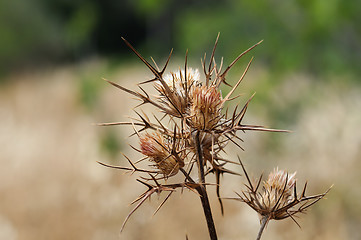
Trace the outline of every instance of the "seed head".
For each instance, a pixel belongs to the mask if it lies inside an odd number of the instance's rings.
[[[188,68],[187,69],[187,76],[185,79],[185,72],[183,69],[179,71],[175,72],[170,72],[170,74],[165,75],[163,79],[171,89],[172,91],[176,91],[179,96],[184,96],[187,88],[191,90],[193,86],[197,85],[200,81],[200,75],[198,69]]]
[[[263,187],[261,191],[258,191],[261,180],[260,178],[256,186],[256,187],[252,184],[242,163],[241,164],[248,182],[247,191],[243,191],[242,195],[238,194],[238,200],[244,202],[257,212],[260,216],[261,219],[265,219],[267,223],[270,219],[279,220],[290,217],[298,225],[293,216],[298,213],[305,212],[307,208],[318,202],[320,200],[327,194],[330,189],[321,194],[310,196],[305,196],[306,192],[307,182],[303,188],[302,193],[298,195],[296,189],[296,180],[295,178],[296,172],[290,175],[286,171],[275,169],[269,176],[267,180],[263,182]]]
[[[267,211],[271,211],[275,208],[280,208],[290,203],[293,199],[292,192],[294,185],[295,187],[296,180],[295,178],[296,172],[290,175],[286,171],[282,170],[278,170],[278,168],[269,174],[268,180],[264,182],[264,187],[262,195],[257,195],[258,201],[262,203],[262,209]]]
[[[155,83],[155,87],[160,94],[159,98],[160,102],[164,105],[167,110],[166,113],[170,114],[173,116],[179,117],[187,114],[189,107],[190,100],[190,96],[193,91],[194,87],[200,85],[200,77],[198,69],[187,68],[186,74],[184,70],[180,70],[176,72],[171,72],[163,77],[164,83],[159,82]]]

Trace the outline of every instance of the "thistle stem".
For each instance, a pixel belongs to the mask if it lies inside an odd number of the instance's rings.
[[[203,153],[200,141],[200,132],[196,130],[196,134],[194,136],[194,141],[196,149],[197,159],[198,172],[199,182],[200,184],[196,189],[199,194],[207,224],[210,237],[211,240],[216,240],[218,239],[217,235],[210,205],[206,189],[205,183],[204,164]]]
[[[267,216],[263,216],[261,220],[261,224],[258,235],[256,239],[256,240],[260,240],[263,232],[266,225],[269,220],[269,217]]]
[[[203,151],[200,141],[200,131],[196,131],[196,133],[194,141],[196,146],[197,161],[198,169],[198,175],[200,183],[204,184],[205,182],[204,166]]]

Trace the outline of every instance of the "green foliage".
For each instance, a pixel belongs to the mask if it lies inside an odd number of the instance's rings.
[[[19,0],[15,1],[0,1],[0,73],[7,70],[8,67],[16,63],[27,61],[36,61],[40,55],[51,53],[53,55],[59,55],[62,49],[61,45],[58,41],[59,36],[58,27],[53,21],[49,21],[50,17],[43,9],[41,5],[36,2],[24,0]],[[54,49],[56,45],[58,48]]]
[[[258,59],[274,73],[285,73],[297,71],[320,75],[352,73],[356,76],[361,73],[359,65],[361,58],[361,14],[361,1],[319,0],[295,0],[289,1],[273,0],[269,1],[237,0],[216,1],[212,0],[185,1],[147,0],[126,1],[64,0],[55,0],[50,2],[45,0],[0,1],[0,61],[1,71],[22,62],[36,62],[40,59],[49,63],[63,59],[82,59],[90,53],[110,54],[118,56],[126,50],[119,37],[124,36],[137,47],[145,48],[143,53],[152,52],[151,55],[164,55],[167,50],[172,47],[183,53],[188,48],[193,57],[199,56],[206,50],[210,51],[213,42],[218,32],[222,33],[217,55],[229,60],[233,58],[241,51],[259,40],[265,40],[261,47],[262,54],[255,53]]]
[[[171,1],[165,0],[135,0],[131,2],[134,7],[135,11],[139,13],[141,15],[151,15],[156,16],[166,11],[169,6]]]
[[[90,2],[88,2],[84,4],[83,3],[82,7],[75,10],[70,17],[65,27],[65,36],[67,45],[74,51],[77,49],[81,49],[81,45],[82,45],[90,41],[89,37],[94,29],[97,22],[98,14],[96,10],[96,6]]]
[[[361,59],[361,47],[356,45],[361,39],[361,29],[359,24],[360,18],[355,9],[361,10],[361,3],[334,0],[330,1],[319,0],[315,1],[254,1],[248,0],[242,1],[230,0],[212,9],[194,8],[189,8],[179,14],[176,20],[176,33],[177,45],[193,49],[209,49],[209,40],[215,37],[217,32],[221,32],[222,41],[219,46],[219,53],[228,59],[233,57],[240,51],[262,39],[266,40],[262,45],[262,55],[256,57],[261,59],[273,72],[305,71],[316,74],[337,73],[351,71],[355,73],[360,72],[360,68],[356,66]]]

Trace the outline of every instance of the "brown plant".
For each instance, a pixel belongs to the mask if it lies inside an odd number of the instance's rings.
[[[267,180],[263,182],[263,186],[261,190],[259,189],[261,184],[262,174],[255,185],[252,183],[241,161],[239,160],[241,164],[248,183],[246,186],[247,190],[242,192],[242,194],[235,193],[239,196],[233,199],[238,200],[245,203],[258,213],[260,217],[261,225],[257,238],[259,240],[267,223],[271,220],[280,220],[290,218],[300,227],[300,226],[293,216],[299,213],[304,213],[308,208],[316,203],[324,197],[329,192],[330,188],[324,193],[311,196],[306,196],[306,192],[307,182],[305,183],[301,194],[297,194],[295,172],[289,175],[286,171],[277,169],[270,173]]]
[[[232,96],[244,78],[251,64],[252,58],[249,62],[240,78],[233,87],[226,82],[227,73],[239,59],[262,42],[257,43],[242,53],[222,71],[222,62],[218,67],[214,57],[219,35],[218,33],[208,66],[206,62],[206,54],[202,62],[204,80],[200,81],[200,75],[198,71],[187,66],[187,53],[184,68],[178,71],[165,74],[172,52],[171,51],[164,67],[160,70],[152,58],[154,66],[146,60],[123,38],[127,46],[132,50],[154,75],[152,79],[137,84],[139,91],[134,91],[107,80],[111,84],[121,90],[130,94],[140,101],[138,108],[146,104],[152,105],[162,115],[158,117],[154,114],[151,120],[146,114],[135,112],[139,117],[126,122],[104,123],[98,125],[105,126],[123,125],[133,127],[134,133],[139,138],[140,148],[132,147],[145,156],[138,161],[133,161],[124,155],[128,161],[131,167],[117,166],[100,163],[105,166],[131,172],[145,173],[137,181],[147,186],[148,190],[139,196],[133,203],[137,203],[133,210],[128,215],[123,224],[122,229],[133,213],[154,193],[168,192],[167,196],[156,211],[157,212],[169,198],[174,191],[185,188],[197,193],[200,198],[211,239],[217,239],[217,235],[208,198],[206,185],[212,185],[205,180],[208,175],[214,174],[216,178],[216,191],[222,214],[224,210],[220,190],[221,185],[220,178],[221,174],[239,174],[228,169],[226,164],[239,164],[228,159],[221,157],[220,153],[225,151],[225,146],[231,143],[243,149],[239,143],[243,141],[236,133],[251,130],[256,131],[285,132],[285,130],[270,129],[263,126],[243,124],[243,120],[249,104],[254,95],[241,107],[236,106],[232,112],[225,107],[225,103],[238,97]],[[152,96],[142,88],[143,84],[152,84],[158,95]],[[140,168],[136,165],[142,160],[149,160],[151,168],[147,169]],[[176,174],[183,174],[185,180],[180,182],[168,183]],[[219,90],[222,83],[231,88],[224,98]],[[197,172],[198,178],[194,178],[193,172]]]

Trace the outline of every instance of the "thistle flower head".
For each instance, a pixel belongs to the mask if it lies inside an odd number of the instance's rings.
[[[147,133],[139,136],[141,152],[150,159],[149,160],[155,163],[157,168],[166,176],[171,176],[176,174],[179,170],[179,168],[184,166],[184,162],[176,160],[176,157],[171,154],[171,150],[169,144],[163,136],[158,132],[152,134]]]
[[[242,195],[238,194],[238,200],[244,202],[257,212],[260,216],[263,219],[267,222],[272,219],[277,220],[281,220],[290,217],[298,226],[298,224],[292,216],[298,213],[305,212],[307,208],[318,202],[320,200],[327,194],[330,189],[321,194],[310,196],[306,196],[306,192],[307,182],[304,186],[301,194],[298,194],[296,188],[296,180],[295,178],[296,172],[290,175],[286,171],[275,169],[269,176],[267,180],[263,182],[263,187],[261,191],[258,190],[261,182],[261,176],[256,186],[252,184],[242,163],[241,164],[248,182],[247,186],[248,190],[242,192]]]
[[[198,87],[195,87],[191,99],[192,103],[190,112],[191,120],[191,125],[195,128],[199,130],[212,130],[217,124],[221,117],[222,103],[221,95],[218,89],[214,86],[206,87],[208,86],[202,86]]]
[[[166,83],[170,88],[172,91],[176,91],[179,96],[184,95],[185,95],[186,89],[198,85],[200,82],[200,75],[198,69],[188,68],[185,74],[184,69],[174,72],[170,72],[170,74],[165,75],[163,78]],[[184,75],[186,74],[187,73],[187,76]]]
[[[281,208],[289,203],[293,200],[292,191],[296,183],[296,179],[295,178],[296,172],[290,175],[286,171],[282,170],[278,170],[278,168],[269,174],[267,181],[264,182],[264,186],[262,194],[257,195],[258,201],[262,203],[261,205],[262,209],[270,211],[274,208]]]
[[[190,96],[193,91],[194,87],[200,85],[200,77],[198,69],[187,68],[187,70],[180,70],[175,72],[171,72],[163,77],[163,81],[155,83],[155,87],[160,94],[159,99],[160,102],[165,108],[164,112],[176,117],[180,117],[187,114],[189,107],[190,100]]]

